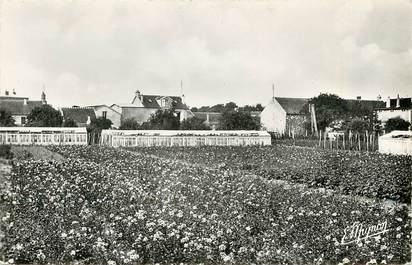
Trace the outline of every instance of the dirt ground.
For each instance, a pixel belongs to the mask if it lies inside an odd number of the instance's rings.
[[[41,146],[12,146],[11,150],[13,154],[15,159],[19,160],[20,159],[26,159],[31,158],[37,160],[62,160],[66,159],[62,156],[56,153],[52,152]]]

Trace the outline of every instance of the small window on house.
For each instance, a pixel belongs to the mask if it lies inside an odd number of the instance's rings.
[[[103,111],[102,114],[103,118],[107,118],[107,111]]]

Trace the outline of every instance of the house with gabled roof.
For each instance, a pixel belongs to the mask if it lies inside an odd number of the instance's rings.
[[[121,113],[111,107],[104,104],[100,104],[102,105],[96,105],[88,106],[86,107],[91,108],[94,110],[96,118],[102,117],[108,119],[112,122],[112,127],[115,128],[119,128],[121,124]]]
[[[160,95],[146,95],[142,94],[138,89],[130,103],[121,103],[113,104],[109,107],[121,114],[121,122],[132,119],[136,121],[140,124],[147,121],[150,117],[153,114],[157,111],[163,109],[174,109],[174,111],[181,121],[194,116],[187,106],[184,102],[184,97]]]
[[[375,109],[377,115],[377,119],[382,123],[383,127],[387,121],[392,118],[396,118],[398,117],[412,124],[412,97],[408,97],[402,98],[398,95],[396,98],[392,98],[388,97],[386,101],[386,105]]]
[[[10,112],[17,126],[24,126],[27,121],[27,117],[35,107],[40,107],[44,104],[47,104],[46,97],[45,93],[43,91],[41,95],[41,100],[37,101],[29,100],[29,97],[20,97],[15,95],[17,94],[13,91],[12,95],[10,95],[10,92],[6,90],[4,95],[0,97],[0,108]]]
[[[261,113],[260,116],[262,127],[262,129],[282,135],[287,134],[301,135],[305,134],[305,124],[309,110],[308,105],[309,99],[305,98],[272,97],[271,101],[267,104]]]
[[[60,109],[61,114],[63,117],[63,122],[64,122],[68,120],[73,120],[79,128],[80,127],[86,127],[90,124],[93,119],[97,119],[93,108],[87,107],[82,107],[74,106],[72,107],[64,107]]]

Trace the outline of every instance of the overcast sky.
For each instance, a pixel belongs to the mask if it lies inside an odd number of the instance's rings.
[[[44,83],[48,101],[55,106],[122,103],[131,101],[134,91],[138,89],[144,94],[180,95],[180,80],[183,80],[183,91],[190,106],[198,106],[233,101],[241,105],[246,104],[267,103],[272,95],[271,83],[275,83],[275,96],[294,97],[313,97],[322,92],[334,93],[346,98],[354,98],[359,95],[363,98],[374,99],[380,94],[384,98],[398,94],[402,96],[412,96],[412,1],[369,1],[365,0],[343,1],[176,1],[20,1],[0,0],[0,91],[15,89],[18,95],[25,96],[38,100]]]

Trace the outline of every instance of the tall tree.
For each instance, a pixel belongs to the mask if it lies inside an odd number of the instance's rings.
[[[346,100],[343,99],[336,95],[332,94],[320,94],[320,95],[311,99],[310,102],[315,105],[316,115],[319,130],[323,130],[333,121],[339,119],[344,119],[348,113],[348,108]]]
[[[15,121],[10,112],[4,109],[0,109],[0,126],[6,127],[15,126]]]
[[[63,119],[59,111],[55,110],[54,108],[49,105],[46,105],[46,104],[39,107],[35,107],[28,116],[27,118],[28,122],[27,121],[27,126],[36,127],[60,127],[62,124]]]
[[[224,130],[259,130],[261,127],[260,121],[256,117],[252,117],[250,113],[249,112],[237,111],[229,111],[222,113],[222,114],[219,121],[219,129]]]

